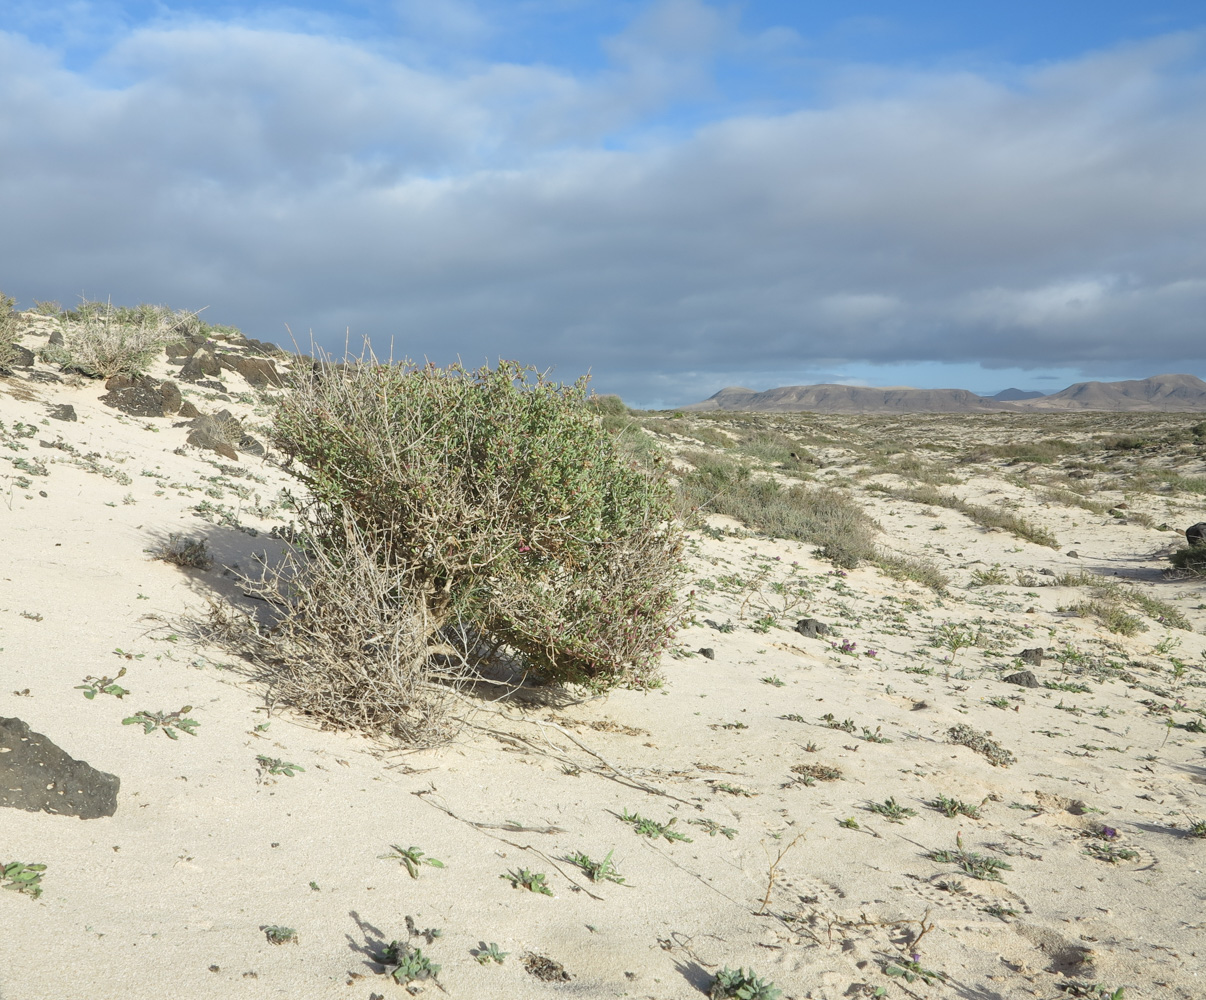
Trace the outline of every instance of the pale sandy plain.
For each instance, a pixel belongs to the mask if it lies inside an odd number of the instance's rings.
[[[807,474],[851,489],[883,527],[886,548],[932,559],[952,580],[946,594],[863,567],[839,575],[806,544],[757,537],[727,517],[692,532],[687,588],[697,592],[696,620],[664,658],[663,688],[598,697],[534,690],[477,707],[459,740],[436,750],[403,753],[266,706],[262,690],[221,650],[188,644],[175,624],[213,599],[241,600],[233,572],[281,545],[267,533],[290,516],[278,504],[291,478],[269,457],[231,460],[187,446],[181,420],[130,418],[98,402],[100,383],[37,383],[25,372],[0,380],[0,422],[25,451],[0,451],[0,716],[17,716],[75,756],[122,779],[116,815],[92,820],[0,809],[0,860],[45,863],[42,897],[0,892],[0,995],[6,1000],[403,997],[376,959],[385,942],[436,927],[441,936],[415,940],[443,971],[422,993],[466,998],[701,997],[721,965],[753,967],[791,998],[900,997],[1095,997],[1124,986],[1127,999],[1206,997],[1206,843],[1186,831],[1206,814],[1206,736],[1184,728],[1204,715],[1206,584],[1161,576],[1178,528],[1206,518],[1201,494],[1126,487],[1143,463],[1179,462],[1181,474],[1203,476],[1202,449],[1127,454],[1097,474],[1096,502],[1128,503],[1121,517],[1042,499],[1040,479],[1062,469],[930,456],[960,481],[942,488],[981,504],[1006,504],[1056,535],[1058,550],[980,527],[963,514],[866,490],[908,480],[887,470],[861,475],[857,450],[841,445],[842,431],[890,426],[834,418]],[[1062,608],[1087,599],[1085,587],[1059,586],[1041,571],[1100,573],[1174,606],[1191,628],[1172,628],[1133,608],[1145,630],[1126,637]],[[915,440],[1041,433],[1041,423],[906,418],[892,432]],[[228,398],[182,386],[203,413],[228,407],[263,441],[267,398],[227,371]],[[181,569],[147,554],[172,531],[206,538],[216,560],[210,571]],[[1008,863],[1001,882],[976,880],[927,854],[955,847],[960,831],[964,848]],[[121,722],[137,710],[172,711],[188,704],[198,729],[174,741]],[[1021,649],[1046,649],[1038,680],[1084,691],[1003,684]],[[988,734],[1017,758],[1003,767],[947,736],[959,724]],[[591,883],[566,857],[611,855],[624,883]],[[127,697],[85,699],[77,685],[125,666]],[[673,826],[691,842],[647,839],[618,817],[625,809]],[[810,595],[760,627],[776,582],[805,587]],[[386,852],[414,845],[445,863],[413,877]],[[883,970],[913,953],[944,981],[907,983]],[[552,897],[513,888],[504,875],[521,867],[546,874]],[[525,953],[560,962],[571,979],[546,983],[524,970]],[[947,817],[929,805],[940,794],[980,807],[980,819]],[[666,448],[699,447],[687,423],[661,423]],[[975,645],[955,651],[933,644],[947,625],[975,632]],[[916,814],[896,824],[868,808],[890,798]],[[791,629],[804,616],[830,624],[832,636],[809,639]],[[263,773],[257,754],[303,766],[293,777]],[[265,925],[295,928],[297,944],[269,944]],[[480,965],[472,952],[494,941],[508,958]],[[840,780],[809,780],[799,765],[839,768]],[[78,422],[47,419],[49,405],[73,404]],[[1129,849],[1113,863],[1089,855],[1091,847]],[[1007,582],[969,586],[998,563]],[[9,466],[20,457],[45,465],[45,476]]]

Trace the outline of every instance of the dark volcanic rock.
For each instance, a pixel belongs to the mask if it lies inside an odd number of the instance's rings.
[[[35,354],[30,350],[20,345],[13,345],[12,349],[15,355],[14,359],[11,363],[11,367],[25,369],[29,369],[33,367],[35,360]]]
[[[245,436],[240,422],[227,409],[213,415],[202,414],[193,420],[187,443],[199,447],[211,449],[232,460],[238,461],[236,446],[242,442]]]
[[[806,637],[813,638],[822,637],[830,634],[830,630],[828,626],[818,620],[811,618],[805,618],[798,621],[795,627],[795,631]]]
[[[1190,545],[1200,545],[1206,543],[1206,522],[1200,522],[1186,529],[1185,534]]]
[[[112,816],[116,810],[120,779],[114,775],[94,769],[85,762],[74,759],[43,735],[30,730],[27,724],[16,718],[0,718],[0,806],[75,816],[85,819]]]
[[[247,357],[231,354],[217,354],[217,359],[222,368],[240,374],[251,386],[259,388],[270,385],[280,387],[283,382],[272,361],[262,357]]]
[[[50,407],[48,413],[49,418],[65,421],[77,421],[78,417],[73,405],[64,403]]]
[[[196,350],[186,361],[181,370],[180,377],[184,381],[196,382],[205,377],[218,377],[222,369],[214,353],[204,346]]]
[[[182,404],[181,392],[174,382],[166,380],[158,387],[163,401],[163,412],[165,416],[179,412]]]
[[[1032,688],[1037,688],[1040,686],[1035,674],[1031,671],[1027,670],[1014,673],[1003,678],[1004,682],[1020,686]]]
[[[115,376],[106,382],[107,393],[99,398],[101,402],[136,417],[164,417],[176,412],[180,405],[180,391],[171,381],[160,382],[148,376],[134,380],[124,376]]]
[[[1034,666],[1041,666],[1044,654],[1044,649],[1040,647],[1039,648],[1025,649],[1017,656],[1024,663]]]
[[[703,647],[698,650],[699,654],[711,660],[715,660],[715,649],[710,647]]]

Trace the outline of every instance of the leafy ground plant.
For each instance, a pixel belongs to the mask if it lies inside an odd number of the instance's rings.
[[[510,881],[513,888],[521,888],[532,892],[549,896],[554,896],[553,890],[546,883],[546,875],[542,873],[534,873],[525,868],[522,868],[502,875],[499,877]]]
[[[1013,870],[1011,865],[999,859],[964,849],[960,833],[957,837],[957,845],[955,850],[941,849],[927,853],[926,857],[936,862],[954,864],[966,874],[978,880],[1003,882],[1001,870]]]
[[[389,944],[381,957],[383,964],[396,966],[389,974],[398,984],[403,985],[416,981],[437,980],[441,966],[431,962],[421,949],[404,942],[394,940]]]
[[[493,961],[496,964],[503,964],[504,960],[510,953],[501,950],[498,944],[494,942],[487,944],[484,942],[479,942],[478,948],[473,953],[474,957],[479,964],[486,965]]]
[[[117,681],[127,673],[126,668],[122,667],[116,677],[105,676],[98,678],[90,675],[85,677],[83,685],[77,685],[75,689],[82,690],[86,699],[93,700],[98,693],[108,694],[120,699],[130,692],[119,685]]]
[[[404,866],[412,879],[418,879],[420,867],[424,865],[437,868],[445,868],[444,863],[436,858],[428,856],[421,850],[415,846],[404,849],[397,845],[391,845],[392,853],[382,855],[378,858],[397,860]]]
[[[940,793],[929,805],[949,818],[954,818],[961,815],[974,819],[981,819],[980,807],[963,802]]]
[[[196,736],[195,728],[200,724],[185,715],[192,710],[192,706],[187,705],[172,713],[141,711],[121,721],[123,725],[141,724],[144,728],[144,734],[150,734],[157,729],[162,730],[166,736],[174,740],[178,739],[178,732],[184,732],[191,736]]]
[[[892,823],[901,823],[906,819],[918,815],[914,809],[902,806],[892,797],[881,803],[877,802],[870,803],[868,807],[870,811],[886,818]]]
[[[300,765],[284,761],[279,758],[271,758],[265,755],[257,755],[256,760],[261,770],[273,775],[281,775],[292,777],[296,771],[303,771],[306,769]]]
[[[742,968],[733,970],[725,966],[717,973],[709,991],[709,1000],[728,1000],[732,998],[739,1000],[778,1000],[783,992],[772,983],[758,977],[752,968],[747,971]]]
[[[1016,758],[1013,754],[987,735],[965,724],[960,724],[949,729],[947,742],[966,746],[986,757],[993,766],[1006,767],[1016,762]]]
[[[0,866],[0,888],[15,891],[29,895],[35,899],[41,895],[42,891],[41,881],[43,872],[48,868],[45,864],[28,864],[20,862],[11,862]]]
[[[635,813],[630,813],[625,809],[620,816],[621,820],[632,825],[637,833],[653,839],[663,838],[670,841],[692,842],[692,838],[672,829],[678,818],[673,816],[664,824],[641,816]]]
[[[1132,849],[1115,844],[1094,842],[1087,845],[1084,854],[1093,858],[1113,864],[1122,861],[1133,861],[1139,859],[1139,854]]]
[[[905,982],[912,983],[920,979],[927,985],[945,980],[945,974],[926,969],[920,964],[920,954],[913,954],[909,960],[899,959],[893,963],[888,963],[883,970],[887,976],[903,978]]]
[[[612,861],[613,850],[609,852],[601,861],[594,861],[587,855],[580,852],[569,856],[565,859],[582,870],[592,882],[610,881],[619,884],[625,884],[625,878],[620,876]]]
[[[264,925],[260,929],[264,932],[269,943],[276,945],[288,943],[298,944],[298,938],[296,930],[289,927],[278,925]]]
[[[828,781],[840,780],[842,774],[839,768],[821,764],[809,764],[798,764],[791,767],[791,772],[815,780]]]
[[[715,821],[708,819],[688,819],[688,823],[703,827],[710,836],[714,837],[718,834],[725,836],[729,840],[733,840],[738,833],[737,829],[725,826]]]

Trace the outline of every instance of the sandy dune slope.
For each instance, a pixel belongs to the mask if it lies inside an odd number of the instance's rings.
[[[243,601],[233,573],[281,550],[271,530],[289,519],[282,492],[292,481],[272,455],[227,457],[188,444],[184,419],[130,417],[98,401],[104,387],[37,366],[1,379],[0,717],[19,717],[74,756],[122,779],[116,814],[95,820],[0,809],[0,862],[45,863],[41,897],[0,892],[0,995],[4,1000],[403,997],[380,960],[386,944],[407,938],[441,967],[437,983],[413,983],[416,992],[466,998],[701,997],[721,966],[754,968],[791,998],[902,997],[1091,997],[1124,987],[1127,999],[1206,997],[1206,841],[1190,833],[1206,815],[1206,585],[1161,576],[1177,528],[1206,518],[1200,493],[1128,490],[1121,474],[1098,471],[1096,502],[1127,505],[1120,516],[1041,498],[1047,486],[993,457],[966,466],[953,490],[980,504],[1006,503],[1054,535],[1057,548],[984,528],[959,510],[900,498],[901,474],[854,475],[859,460],[830,427],[808,474],[860,496],[896,552],[930,558],[951,578],[945,594],[865,568],[837,571],[803,542],[761,538],[726,517],[693,531],[687,589],[696,591],[696,619],[665,657],[662,688],[600,697],[529,687],[504,700],[474,702],[462,737],[438,750],[407,752],[315,726],[264,699],[263,689],[221,650],[189,644],[178,622],[214,601]],[[200,413],[229,410],[261,444],[271,389],[254,390],[234,372],[223,372],[224,390],[180,384]],[[1123,635],[1083,608],[1092,592],[1062,574],[1083,570],[1116,580],[1181,617],[1126,606],[1137,627]],[[207,540],[214,566],[187,570],[147,554],[173,533]],[[197,729],[172,740],[122,719],[187,706]],[[124,669],[125,696],[85,698],[78,686]],[[591,881],[570,857],[611,858],[618,880]],[[544,875],[551,896],[512,886],[522,871]],[[408,873],[394,846],[441,860]],[[793,628],[804,617],[823,622],[830,634],[811,638]],[[933,442],[933,427],[899,425],[891,432]],[[272,926],[294,929],[297,943],[271,944]],[[1189,450],[1181,476],[1201,475],[1201,455]],[[927,978],[896,976],[914,956]],[[1038,688],[1002,680],[1029,668]],[[507,954],[500,964],[477,954],[492,943]],[[1016,662],[1023,650],[1043,648],[1039,665]],[[75,407],[75,422],[49,416],[62,403]],[[654,430],[672,451],[688,438]],[[660,824],[637,831],[632,813]]]

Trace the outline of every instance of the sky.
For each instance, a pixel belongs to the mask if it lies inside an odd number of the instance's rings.
[[[0,288],[28,308],[36,300],[164,303],[288,346],[357,351],[367,337],[378,356],[472,365],[514,358],[568,382],[589,371],[596,391],[619,393],[630,406],[667,408],[703,399],[728,384],[758,389],[814,382],[1055,391],[1075,381],[1186,372],[1206,377],[1206,6],[1199,1],[949,0],[370,0],[298,3],[0,0]]]

